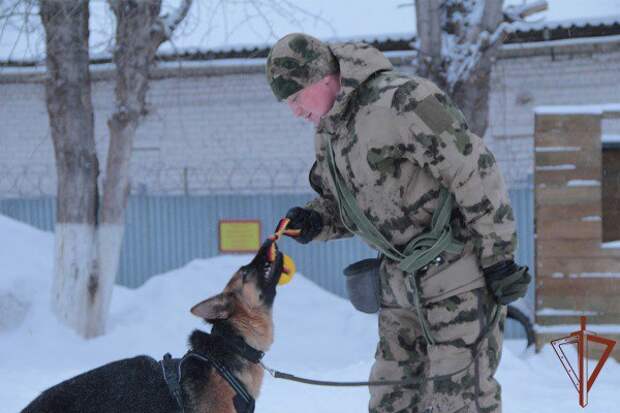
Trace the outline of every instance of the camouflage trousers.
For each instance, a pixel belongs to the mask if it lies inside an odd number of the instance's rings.
[[[383,261],[381,271],[382,302],[379,317],[379,340],[369,380],[404,380],[414,378],[425,378],[453,373],[464,368],[471,362],[473,356],[472,345],[489,323],[497,305],[485,287],[473,289],[436,302],[423,304],[423,308],[436,344],[431,346],[426,343],[412,299],[413,295],[405,282],[405,274],[389,263]],[[502,306],[499,321],[479,347],[479,354],[467,370],[448,378],[411,385],[370,387],[369,413],[501,413],[501,386],[493,377],[497,369],[501,355],[506,308]]]

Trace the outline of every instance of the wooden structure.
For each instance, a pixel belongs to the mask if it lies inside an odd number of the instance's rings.
[[[604,165],[604,161],[608,162],[619,158],[614,151],[604,151],[602,135],[602,122],[606,118],[619,116],[620,104],[576,107],[539,107],[536,114],[534,146],[535,156],[535,213],[536,311],[537,349],[555,339],[579,330],[579,316],[587,315],[590,330],[605,337],[620,341],[620,242],[610,243],[608,238],[617,233],[619,202],[618,187],[620,179],[618,165]],[[620,360],[620,344],[612,355]]]

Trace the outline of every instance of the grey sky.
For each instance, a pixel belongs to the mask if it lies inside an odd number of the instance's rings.
[[[330,38],[415,32],[415,18],[414,7],[398,7],[411,0],[289,0],[269,0],[261,3],[289,3],[309,13],[296,12],[294,20],[281,11],[292,8],[262,9],[271,25],[265,24],[265,20],[246,0],[194,0],[194,5],[187,20],[175,36],[173,44],[167,43],[162,46],[162,50],[196,48],[203,49],[241,45],[272,43],[279,37],[294,31],[303,31],[323,39]],[[548,0],[550,10],[535,17],[550,21],[620,15],[620,0]],[[17,60],[41,58],[45,52],[41,29],[31,34],[20,33],[17,27],[7,26],[0,40],[0,60],[10,58]],[[93,55],[108,54],[114,27],[114,21],[104,0],[93,0],[91,7],[91,40]],[[505,4],[523,4],[524,0],[505,0]],[[180,0],[163,0],[168,8]]]

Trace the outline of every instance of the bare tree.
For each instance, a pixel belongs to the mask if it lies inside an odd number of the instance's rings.
[[[48,78],[46,84],[46,100],[55,151],[58,179],[55,267],[52,306],[57,316],[86,338],[103,334],[118,265],[124,226],[124,213],[129,192],[129,165],[135,132],[146,111],[146,94],[149,82],[149,72],[154,63],[157,50],[171,35],[188,13],[192,0],[184,0],[173,13],[161,15],[161,0],[110,0],[109,4],[117,19],[116,40],[113,58],[116,67],[115,110],[108,122],[110,141],[101,201],[97,185],[99,169],[95,148],[90,83],[88,43],[88,0],[41,0],[40,13],[46,35]]]
[[[546,0],[537,1],[521,6],[513,6],[502,10],[503,0],[416,0],[417,37],[416,41],[417,57],[414,62],[420,75],[431,79],[450,95],[455,102],[463,111],[470,124],[472,131],[483,137],[487,127],[491,70],[499,49],[506,37],[509,24],[515,21],[521,20],[530,15],[548,9]]]
[[[58,180],[57,200],[55,270],[53,286],[52,308],[58,317],[84,335],[92,335],[98,330],[93,312],[93,305],[99,292],[100,279],[96,254],[96,233],[99,204],[98,199],[97,180],[99,169],[95,147],[88,50],[89,31],[88,27],[89,11],[87,0],[64,1],[60,0],[42,0],[40,4],[40,15],[45,29],[47,56],[46,62],[48,73],[45,86],[46,101],[55,155]]]
[[[47,76],[46,83],[46,101],[55,155],[58,182],[55,262],[51,309],[64,322],[86,338],[103,334],[118,265],[124,229],[124,216],[130,189],[129,169],[135,132],[147,112],[146,99],[150,74],[159,46],[168,40],[186,18],[193,0],[180,0],[170,13],[162,13],[162,0],[106,0],[116,20],[113,54],[115,68],[115,109],[108,120],[109,144],[102,189],[98,188],[99,162],[95,148],[89,61],[89,0],[0,0],[0,39],[7,28],[17,33],[15,45],[25,37],[30,49],[29,35],[37,33],[39,28],[32,16],[40,15],[45,31]],[[236,27],[226,31],[227,38],[239,27],[257,21],[265,26],[270,37],[276,37],[269,12],[290,22],[302,24],[297,15],[328,24],[320,15],[307,12],[288,0],[217,0],[215,8],[198,17],[211,23],[216,14],[222,9],[222,17],[227,21],[225,3],[239,8],[243,17]]]
[[[108,0],[117,21],[116,40],[113,58],[116,67],[115,110],[108,122],[110,140],[103,191],[103,197],[98,242],[98,250],[101,287],[100,301],[96,303],[96,311],[104,316],[108,311],[111,294],[117,272],[124,229],[124,215],[130,190],[129,182],[131,153],[136,130],[142,118],[147,114],[146,105],[146,94],[148,89],[150,71],[154,64],[156,52],[161,44],[170,38],[174,31],[187,15],[193,0],[183,0],[177,9],[170,14],[160,15],[162,0]],[[103,334],[103,318],[97,325],[97,330],[94,334]]]
[[[94,120],[89,67],[89,0],[0,0],[0,38],[7,25],[17,22],[19,34],[33,32],[31,15],[39,13],[45,33],[47,75],[45,86],[46,104],[54,149],[58,182],[54,272],[52,292],[52,310],[58,318],[86,338],[103,334],[117,271],[124,228],[124,215],[130,190],[129,169],[134,136],[140,122],[146,114],[146,96],[149,84],[149,75],[158,49],[172,34],[188,14],[193,0],[183,0],[173,12],[161,16],[162,0],[107,0],[116,20],[116,30],[113,60],[116,67],[115,108],[108,121],[110,139],[102,191],[98,187],[99,166],[94,137]],[[295,13],[304,12],[289,1],[240,1],[245,14],[242,24],[260,20],[268,27],[271,38],[276,36],[266,11],[270,8],[286,19],[296,21]],[[317,22],[321,17],[305,12]]]

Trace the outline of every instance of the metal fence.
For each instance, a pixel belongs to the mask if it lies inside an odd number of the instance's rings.
[[[182,266],[193,259],[211,257],[218,254],[218,221],[228,219],[260,219],[263,239],[272,232],[279,218],[292,206],[303,204],[312,198],[313,194],[265,194],[259,195],[150,196],[131,196],[126,216],[126,227],[117,282],[128,287],[138,287],[150,277]],[[374,251],[357,239],[348,239],[300,245],[291,240],[283,239],[281,248],[294,257],[299,271],[326,290],[341,296],[345,296],[344,278],[340,272],[345,266],[357,260],[374,256]],[[533,201],[532,187],[510,190],[511,201],[516,215],[518,238],[517,261],[534,271]],[[0,213],[47,231],[53,231],[55,212],[55,200],[51,198],[34,199],[10,199],[0,200]],[[522,335],[518,328],[508,323],[507,328],[507,337]],[[529,308],[534,309],[533,285],[526,301]]]

